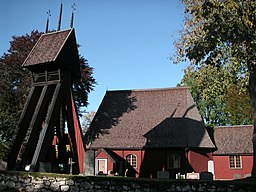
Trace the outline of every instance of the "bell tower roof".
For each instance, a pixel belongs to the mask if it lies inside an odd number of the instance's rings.
[[[80,76],[79,56],[78,54],[77,45],[76,41],[74,28],[50,33],[43,34],[39,39],[24,62],[22,66],[29,69],[30,71],[35,72],[45,68],[49,70],[52,68],[56,68],[66,69],[71,72],[73,76]]]

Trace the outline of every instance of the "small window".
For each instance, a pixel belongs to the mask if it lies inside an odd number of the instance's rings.
[[[107,174],[107,159],[97,159],[97,168],[98,174]]]
[[[229,165],[231,169],[233,169],[242,168],[241,163],[241,156],[239,155],[232,155],[230,156],[229,157]]]
[[[137,168],[137,157],[135,155],[131,154],[130,154],[126,156],[126,160],[128,164],[129,165],[133,167],[133,168]]]
[[[169,154],[167,161],[167,165],[169,169],[176,169],[180,168],[180,155],[178,154],[171,154],[170,156]]]

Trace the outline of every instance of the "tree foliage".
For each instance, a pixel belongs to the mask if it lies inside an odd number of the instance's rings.
[[[0,58],[0,138],[1,144],[0,148],[4,148],[7,149],[12,139],[17,123],[25,102],[31,86],[31,77],[29,71],[20,67],[37,41],[42,34],[42,33],[37,31],[33,31],[29,34],[18,36],[13,36],[10,42],[10,48]],[[94,86],[96,82],[92,75],[93,75],[93,68],[89,66],[89,65],[86,59],[80,55],[81,78],[73,82],[73,88],[75,100],[78,107],[87,105],[88,95],[90,91],[92,91]],[[4,154],[1,149],[1,154]]]
[[[229,65],[233,71],[239,71],[236,75],[237,80],[247,77],[246,72],[249,79],[247,83],[250,97],[250,101],[255,125],[256,125],[256,51],[256,2],[252,0],[183,0],[185,7],[185,17],[183,30],[181,33],[180,40],[176,43],[177,51],[177,62],[189,60],[192,65],[199,67],[203,65],[211,65],[219,67]],[[254,125],[253,144],[254,155],[252,175],[256,177],[256,130]],[[226,83],[226,78],[223,78],[223,83]],[[238,85],[238,87],[244,87],[239,85]]]
[[[228,87],[226,94],[225,95],[226,108],[225,109],[228,114],[228,116],[229,124],[233,125],[248,124],[252,124],[253,121],[252,116],[252,112],[250,104],[250,100],[248,91],[240,92],[240,88],[238,85],[232,84]]]
[[[245,85],[248,78],[241,78],[238,80],[236,74],[239,72],[231,72],[232,69],[228,69],[227,66],[221,65],[223,66],[216,67],[212,65],[201,65],[200,68],[192,66],[188,66],[184,71],[185,73],[181,82],[179,85],[184,86],[189,86],[192,95],[196,103],[200,113],[204,120],[205,124],[210,126],[233,125],[248,124],[252,124],[252,117],[250,104],[249,99],[248,91]]]
[[[256,27],[254,24],[256,12],[255,10],[256,2],[247,0],[248,1],[238,0],[235,1],[231,0],[226,0],[222,1],[218,0],[184,0],[185,8],[185,18],[184,29],[181,35],[181,41],[177,42],[178,54],[178,59],[188,59],[194,63],[198,64],[203,62],[207,64],[213,64],[218,65],[225,64],[227,60],[234,60],[238,59],[238,63],[240,67],[245,68],[247,64],[247,60],[255,56],[254,50],[255,46],[255,39],[256,35],[255,31]]]
[[[73,90],[74,98],[75,96],[76,105],[79,107],[88,105],[88,96],[89,94],[93,89],[96,83],[96,81],[93,77],[93,68],[89,66],[87,59],[86,60],[83,56],[79,55],[80,66],[81,74],[81,79],[77,79],[74,81],[72,86]]]
[[[28,93],[30,88],[31,81],[29,72],[21,67],[21,65],[38,39],[42,35],[37,31],[32,31],[30,35],[27,34],[22,36],[14,36],[10,43],[10,47],[7,54],[6,52],[0,59],[0,115],[1,121],[0,140],[4,146],[8,145],[11,141],[20,115]]]
[[[227,115],[224,110],[225,108],[223,90],[227,87],[220,80],[223,76],[219,74],[219,70],[213,66],[204,66],[199,69],[190,65],[185,71],[185,74],[180,85],[185,86],[189,86],[191,90],[190,90],[193,97],[196,103],[200,113],[204,120],[207,125],[221,125],[227,123]]]

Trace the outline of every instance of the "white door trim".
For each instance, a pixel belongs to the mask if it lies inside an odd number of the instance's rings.
[[[96,169],[98,174],[99,170],[99,161],[104,161],[104,169],[103,173],[106,174],[107,174],[107,159],[103,158],[97,158],[96,165],[97,165],[97,169]]]

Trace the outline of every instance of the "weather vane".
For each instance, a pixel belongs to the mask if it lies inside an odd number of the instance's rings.
[[[48,18],[51,16],[50,8],[47,12]]]
[[[74,2],[72,6],[71,6],[74,12],[74,10],[76,10],[75,6],[76,8],[76,4]]]

